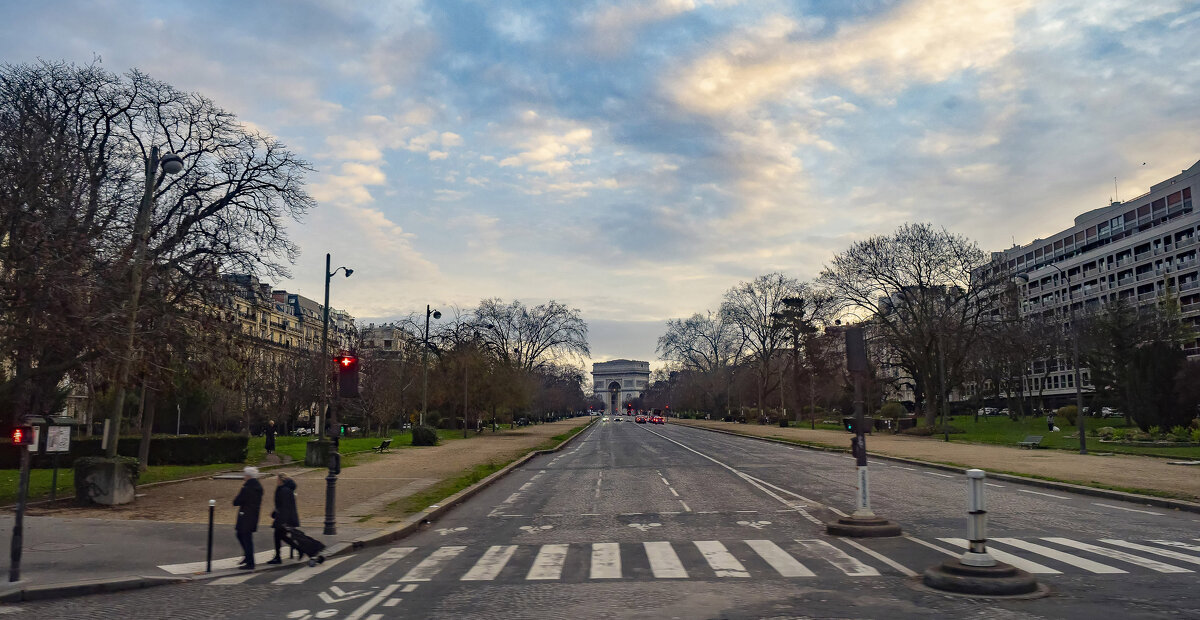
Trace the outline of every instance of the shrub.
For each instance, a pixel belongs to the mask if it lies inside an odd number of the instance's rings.
[[[1161,428],[1156,425],[1147,429],[1147,434],[1152,438],[1157,438],[1161,433]]]
[[[243,463],[247,455],[248,436],[230,433],[215,435],[189,435],[185,436],[157,435],[151,439],[148,465],[193,465],[227,463]],[[58,467],[69,467],[77,459],[87,457],[103,457],[105,453],[101,446],[101,437],[72,437],[69,453],[63,453],[58,456]],[[0,468],[13,469],[19,467],[19,450],[10,444],[0,444]],[[118,454],[130,456],[138,454],[140,437],[121,437],[118,443]],[[31,458],[31,468],[49,468],[53,466],[53,455],[41,454]]]
[[[1123,441],[1127,439],[1128,433],[1128,429],[1122,428],[1114,429],[1111,435],[1112,440],[1117,441]]]
[[[412,438],[411,445],[416,446],[433,446],[438,444],[438,437],[436,432],[433,428],[426,426],[414,426],[412,430]]]
[[[1190,442],[1200,443],[1200,428],[1195,429],[1190,429]]]
[[[878,417],[885,418],[897,419],[908,414],[907,410],[901,403],[893,401],[889,401],[882,406],[878,412]]]
[[[1096,431],[1096,435],[1104,439],[1110,439],[1114,438],[1117,431],[1114,427],[1108,426],[1100,428]]]
[[[1186,442],[1189,440],[1190,436],[1189,430],[1183,426],[1176,426],[1171,429],[1171,435],[1174,440],[1180,442]]]
[[[782,428],[787,428],[789,425],[789,421],[785,418],[781,418],[779,421],[779,426]]]
[[[900,431],[902,434],[918,436],[929,436],[945,434],[942,426],[918,426]],[[966,432],[962,429],[948,424],[945,428],[949,430],[949,434],[959,434]]]
[[[1056,412],[1056,415],[1065,419],[1066,423],[1071,426],[1075,426],[1078,413],[1078,408],[1074,405],[1070,405],[1059,408]]]

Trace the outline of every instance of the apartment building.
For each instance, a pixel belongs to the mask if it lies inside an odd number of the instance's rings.
[[[272,288],[251,275],[231,274],[222,277],[228,294],[225,303],[233,318],[241,324],[242,332],[276,352],[292,350],[312,351],[320,349],[324,306],[303,296]],[[334,309],[330,311],[329,348],[331,352],[351,349],[355,342],[354,318],[344,311]]]
[[[995,254],[1001,268],[1028,275],[1028,283],[1018,286],[1020,316],[1064,319],[1069,312],[1068,303],[1078,313],[1092,311],[1117,298],[1136,305],[1153,303],[1168,294],[1178,297],[1185,323],[1200,327],[1200,266],[1197,261],[1197,235],[1200,231],[1200,214],[1194,212],[1192,193],[1200,184],[1200,161],[1181,173],[1151,186],[1150,191],[1133,199],[1119,202],[1078,215],[1073,226],[1048,237]],[[1045,396],[1066,396],[1074,393],[1074,371],[1069,358],[1038,361],[1025,380],[1026,393],[1042,391]],[[1184,344],[1188,355],[1200,355],[1200,343],[1194,341]],[[1087,369],[1080,369],[1085,388],[1089,385]]]

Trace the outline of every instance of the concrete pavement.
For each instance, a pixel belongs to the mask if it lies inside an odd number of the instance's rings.
[[[994,549],[1036,571],[1054,594],[1041,600],[980,601],[921,591],[911,576],[957,552],[965,531],[965,482],[962,477],[919,467],[872,464],[875,509],[905,527],[906,538],[854,541],[827,537],[821,522],[851,508],[855,468],[848,457],[670,425],[648,426],[612,422],[595,426],[562,453],[537,458],[445,515],[426,530],[388,547],[362,549],[321,566],[117,595],[22,605],[22,610],[53,617],[138,605],[172,617],[285,617],[289,618],[486,617],[522,618],[831,616],[880,618],[1033,616],[1046,617],[1184,617],[1200,613],[1200,604],[1192,594],[1200,561],[1195,515],[1006,483],[989,485]]]

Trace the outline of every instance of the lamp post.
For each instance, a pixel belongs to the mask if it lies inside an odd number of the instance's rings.
[[[107,457],[117,456],[117,446],[126,388],[136,345],[135,333],[143,284],[143,270],[155,200],[155,191],[168,174],[179,174],[183,169],[183,160],[173,152],[160,155],[158,146],[152,146],[148,157],[145,161],[145,171],[143,193],[135,220],[132,235],[133,249],[130,268],[130,295],[127,310],[125,354],[120,357],[116,383],[117,389],[111,420],[105,437]],[[163,174],[158,174],[160,167]]]
[[[427,309],[425,317],[425,325],[422,352],[423,379],[422,392],[422,405],[419,423],[423,427],[427,408],[428,370],[427,356],[428,358],[429,340],[430,318],[441,319],[441,313],[427,305]]]
[[[322,338],[322,397],[325,422],[329,427],[329,444],[324,531],[324,535],[336,535],[336,490],[337,476],[340,471],[340,456],[338,452],[338,428],[329,406],[329,360],[328,343],[330,280],[338,271],[342,271],[348,279],[354,270],[343,266],[331,271],[331,255],[326,253]]]
[[[1067,290],[1068,312],[1068,319],[1070,324],[1072,347],[1072,361],[1074,369],[1074,379],[1076,396],[1077,416],[1076,420],[1080,443],[1080,454],[1088,454],[1086,442],[1086,417],[1083,405],[1081,374],[1079,358],[1079,337],[1075,317],[1070,279],[1066,272],[1056,265],[1052,263],[1047,266],[1054,268],[1065,282]],[[1028,273],[1020,273],[1014,276],[1014,281],[1024,284],[1028,284],[1030,278]]]

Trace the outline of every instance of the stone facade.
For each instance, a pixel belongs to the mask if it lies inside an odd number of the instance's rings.
[[[615,360],[606,362],[593,363],[593,393],[604,398],[606,415],[620,410],[627,399],[640,398],[648,387],[650,371],[649,362],[630,360]]]

